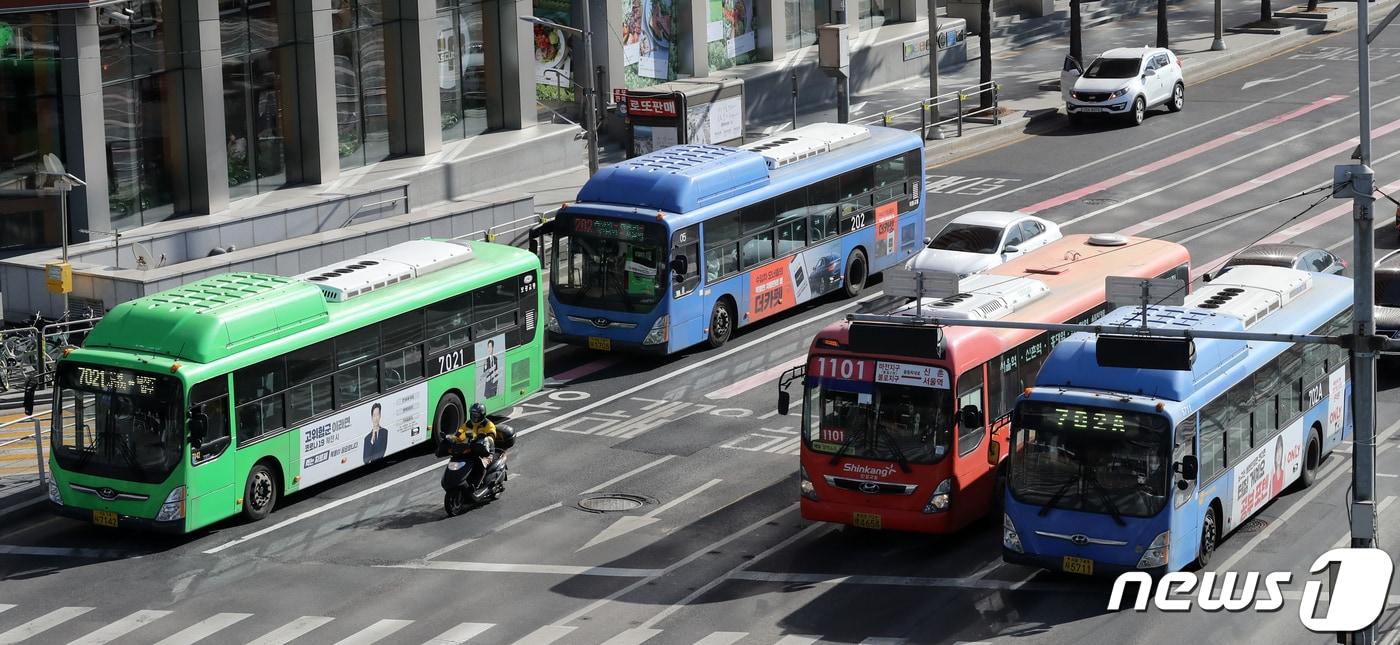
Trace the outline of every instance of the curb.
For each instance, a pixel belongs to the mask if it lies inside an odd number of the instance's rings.
[[[1003,119],[1002,125],[993,126],[976,134],[943,142],[925,143],[925,166],[930,169],[969,157],[979,155],[1026,139],[1068,127],[1068,121],[1057,117],[1062,114],[1058,108],[1052,109],[1018,110],[1021,114]],[[1251,46],[1230,50],[1228,55],[1220,56],[1187,68],[1192,74],[1187,78],[1193,83],[1205,82],[1226,74],[1240,70],[1311,43],[1335,36],[1357,26],[1357,13],[1353,11],[1321,24],[1297,27],[1293,30]],[[1378,11],[1386,11],[1400,0],[1381,0],[1372,2],[1371,7]],[[1183,54],[1182,61],[1189,63],[1192,57]],[[1035,96],[1017,100],[1036,100]]]
[[[45,503],[48,497],[40,485],[34,485],[0,500],[0,524],[7,524],[16,520],[38,514],[45,509]]]

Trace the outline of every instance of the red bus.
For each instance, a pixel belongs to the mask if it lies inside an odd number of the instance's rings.
[[[803,385],[800,461],[801,511],[803,518],[869,528],[941,533],[958,530],[991,511],[999,486],[1001,456],[1005,455],[1009,416],[1019,395],[1030,385],[1053,345],[1069,334],[1015,329],[913,325],[914,302],[895,309],[889,322],[837,322],[823,329],[813,340],[806,365],[785,373],[780,381],[780,410],[787,413],[787,385],[801,378]],[[983,273],[962,279],[955,297],[922,300],[924,316],[1084,324],[1098,319],[1112,309],[1105,299],[1106,276],[1190,279],[1190,257],[1185,247],[1172,242],[1107,235],[1072,235]]]

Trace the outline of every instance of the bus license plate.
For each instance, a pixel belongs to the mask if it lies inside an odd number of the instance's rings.
[[[611,342],[609,338],[593,337],[588,337],[588,348],[595,350],[610,351],[611,347]]]
[[[1071,556],[1064,556],[1062,566],[1063,571],[1070,573],[1089,575],[1093,575],[1093,561],[1090,559]]]
[[[882,519],[880,515],[871,513],[863,513],[857,512],[853,514],[853,525],[859,528],[872,529],[882,529]]]
[[[95,510],[92,513],[93,523],[100,526],[114,527],[118,527],[118,516],[115,512]]]

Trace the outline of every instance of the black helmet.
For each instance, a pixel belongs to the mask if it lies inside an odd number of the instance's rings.
[[[469,412],[470,418],[473,423],[480,423],[485,419],[486,413],[484,406],[479,402],[471,405]]]

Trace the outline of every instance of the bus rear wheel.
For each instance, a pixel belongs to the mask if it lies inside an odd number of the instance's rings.
[[[1202,523],[1201,537],[1196,564],[1198,568],[1203,570],[1208,566],[1218,542],[1218,520],[1216,507],[1212,504],[1207,510]]]
[[[1299,488],[1308,488],[1313,484],[1316,478],[1316,472],[1321,460],[1321,450],[1320,443],[1317,432],[1314,431],[1309,434],[1309,439],[1305,454],[1303,468],[1299,480]]]
[[[278,490],[273,472],[267,465],[260,463],[254,466],[248,476],[245,486],[243,513],[246,518],[251,521],[258,521],[267,517],[276,505]]]
[[[465,407],[461,397],[454,393],[450,392],[443,395],[440,399],[434,417],[434,424],[436,448],[436,456],[442,457],[447,455],[446,440],[464,425],[465,415],[464,411]]]
[[[715,305],[712,312],[707,341],[711,348],[719,348],[728,342],[732,335],[734,327],[734,312],[733,307],[728,299],[720,299]]]
[[[852,298],[857,297],[863,291],[868,274],[868,267],[864,251],[857,249],[852,252],[847,264],[844,283],[846,296]]]

